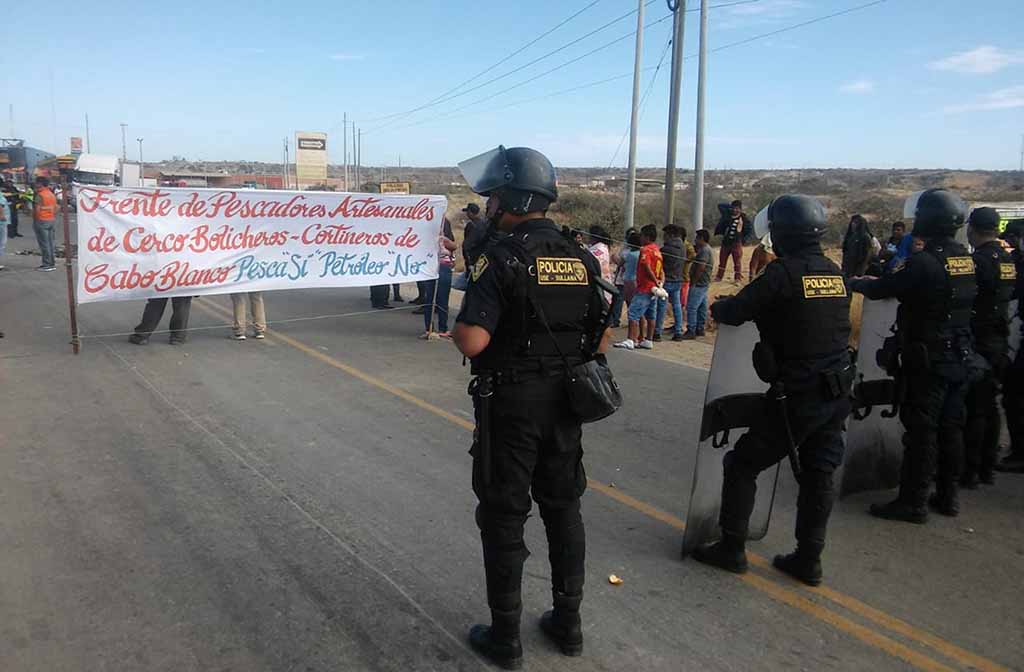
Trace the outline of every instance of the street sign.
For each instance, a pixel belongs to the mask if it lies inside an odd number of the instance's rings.
[[[82,154],[83,150],[83,142],[81,137],[70,137],[70,154],[75,155]]]
[[[380,194],[403,194],[407,195],[411,193],[411,182],[404,182],[394,181],[392,182],[382,182],[380,185]]]
[[[327,153],[326,149],[327,139],[326,133],[312,132],[297,132],[295,146],[296,177],[300,189],[310,186],[326,184],[327,176]]]

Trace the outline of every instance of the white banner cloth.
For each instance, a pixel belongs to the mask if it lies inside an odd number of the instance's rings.
[[[78,262],[77,303],[304,288],[366,286],[434,279],[438,276],[438,246],[447,203],[443,196],[175,188],[124,188],[77,185]]]

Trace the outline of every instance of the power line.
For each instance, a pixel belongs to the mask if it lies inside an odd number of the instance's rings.
[[[642,118],[648,99],[672,42],[672,36],[670,35],[663,50],[658,63],[655,67],[655,71],[641,100],[641,107],[640,118]],[[629,133],[629,128],[628,126],[622,137],[608,166],[610,169],[614,163]]]
[[[519,47],[500,60],[441,94],[426,104],[429,105],[434,103],[474,81],[480,77],[525,51],[530,47],[587,11],[602,0],[593,0],[589,4],[526,44]],[[370,123],[389,119],[412,112],[406,111],[369,119],[365,122]]]
[[[477,85],[477,87],[483,87],[511,76],[522,70],[532,66],[577,44],[634,14],[638,11],[633,10],[608,22],[584,35],[569,42],[512,70],[506,72]],[[389,116],[393,117],[403,117],[468,94],[471,91],[464,91],[453,95],[436,98],[432,101],[406,111]],[[616,39],[589,53],[593,53],[614,44],[635,34],[635,30],[627,35]],[[384,124],[370,131],[375,131],[388,125]],[[649,0],[647,4],[651,4],[657,0]],[[388,117],[381,117],[377,119],[385,119]]]
[[[722,45],[710,50],[710,53],[715,53],[727,49],[748,44],[751,42],[794,30],[803,27],[848,14],[887,2],[889,0],[875,0],[853,7],[792,25],[766,33],[761,34],[739,41]],[[686,59],[696,58],[698,54],[691,54]]]
[[[482,102],[486,101],[532,82],[578,62],[612,46],[635,35],[636,30],[597,47],[579,56],[515,84],[482,100],[477,100],[455,111],[478,105]],[[646,25],[645,30],[672,18],[671,13]],[[480,86],[485,86],[518,71],[517,70],[490,80]],[[470,92],[464,92],[440,102],[446,102]],[[370,130],[377,131],[389,125],[389,123]]]
[[[638,10],[633,10],[608,22],[596,29],[529,62],[477,85],[476,88],[484,87],[513,75],[569,48],[621,21],[635,14]],[[472,93],[472,89],[450,95],[446,95],[462,87],[463,83],[429,102],[412,109],[374,119],[379,120],[393,119],[377,127],[368,130],[367,134],[390,126],[398,121],[415,113]],[[561,65],[539,74],[528,82],[545,76],[616,44],[635,35],[635,30],[628,34],[621,36]],[[735,0],[737,1],[715,5],[710,8],[722,8],[759,2],[761,0]],[[649,24],[644,28],[649,28],[671,17],[670,15]],[[494,68],[497,64],[466,81],[472,81],[486,72]],[[502,94],[521,85],[517,84],[503,91]],[[514,53],[504,59],[499,64],[508,60],[516,54]],[[657,0],[649,0],[645,6],[652,4]],[[695,9],[686,12],[699,10]]]
[[[550,73],[548,71],[487,97],[443,114],[418,121],[392,129],[397,131],[440,120],[463,117],[504,109],[559,96],[633,76],[633,72],[628,72],[527,99],[513,101],[505,104],[500,108],[479,109],[464,115],[454,114],[472,107],[479,107],[481,103],[502,95],[508,91],[531,82]],[[721,46],[709,51],[716,52],[740,46],[785,32],[864,9],[886,2],[888,0],[875,0],[870,2],[776,30],[752,36],[740,41]],[[689,60],[697,57],[697,54],[692,54],[683,60]],[[711,8],[731,6],[729,5],[716,5]],[[671,18],[670,14],[657,22]],[[652,70],[656,67],[652,66],[643,70]]]

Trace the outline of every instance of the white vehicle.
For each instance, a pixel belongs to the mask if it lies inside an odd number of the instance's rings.
[[[116,156],[93,154],[83,154],[79,156],[75,169],[74,178],[75,183],[102,186],[117,186],[120,182],[120,162]]]

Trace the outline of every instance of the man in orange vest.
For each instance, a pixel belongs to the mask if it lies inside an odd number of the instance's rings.
[[[54,241],[57,207],[57,200],[55,195],[49,187],[49,181],[46,177],[38,176],[35,182],[36,186],[33,212],[34,230],[42,257],[42,264],[37,270],[47,272],[56,271]]]

